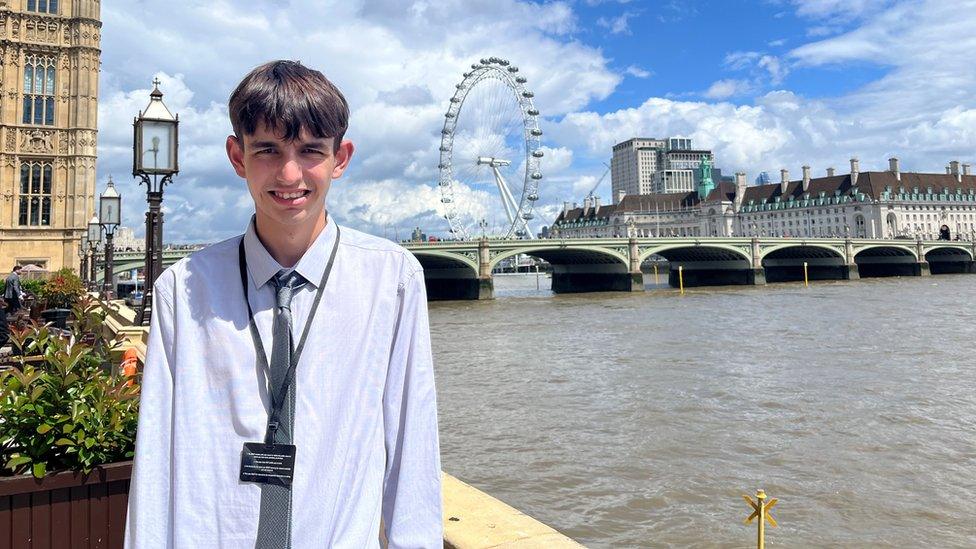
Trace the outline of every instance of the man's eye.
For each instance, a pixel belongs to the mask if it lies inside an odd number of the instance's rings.
[[[258,155],[273,153],[274,149],[267,148],[265,149],[260,149],[255,152],[255,154],[260,154]]]
[[[306,152],[308,154],[316,154],[320,155],[323,154],[321,150],[315,149],[306,149],[305,153]]]

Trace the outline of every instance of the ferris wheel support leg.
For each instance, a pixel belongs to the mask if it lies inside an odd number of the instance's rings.
[[[518,208],[514,201],[514,199],[509,190],[507,185],[497,167],[492,166],[494,177],[510,224],[514,224]]]

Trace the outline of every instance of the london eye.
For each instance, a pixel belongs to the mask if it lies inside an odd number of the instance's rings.
[[[484,229],[484,221],[459,206],[457,198],[462,189],[480,190],[491,189],[500,199],[494,205],[499,215],[504,214],[500,235],[505,238],[532,238],[533,207],[539,198],[539,185],[543,177],[540,166],[544,154],[541,148],[542,131],[538,124],[539,113],[533,102],[534,94],[526,88],[527,79],[506,59],[490,57],[472,65],[457,85],[445,115],[440,148],[439,185],[451,233],[457,239],[470,239],[479,225]]]

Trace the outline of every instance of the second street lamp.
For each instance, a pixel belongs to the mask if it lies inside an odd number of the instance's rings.
[[[114,233],[121,221],[120,209],[121,205],[121,197],[115,187],[110,175],[106,191],[100,196],[100,220],[105,232],[106,239],[104,249],[104,279],[102,289],[103,297],[107,300],[113,299],[115,291],[113,262],[114,258],[114,245],[113,241]]]
[[[88,257],[88,239],[87,234],[83,234],[81,238],[78,254],[81,261],[79,269],[79,276],[84,284],[87,286],[88,269],[88,265],[87,261]]]
[[[96,275],[97,253],[98,248],[101,241],[101,228],[97,215],[93,215],[88,225],[88,242],[91,253],[91,257],[89,283],[89,290],[94,289],[96,284]]]
[[[150,104],[134,119],[133,176],[140,178],[147,188],[147,200],[149,207],[146,216],[146,249],[143,302],[139,312],[138,323],[144,325],[148,324],[151,318],[152,289],[155,281],[162,271],[162,232],[163,216],[161,209],[164,188],[178,171],[178,116],[174,116],[162,102],[163,93],[157,88],[161,81],[154,79],[154,88],[150,95]]]

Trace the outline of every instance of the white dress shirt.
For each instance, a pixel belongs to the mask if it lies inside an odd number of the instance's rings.
[[[386,240],[343,227],[335,262],[296,371],[294,441],[297,448],[292,507],[292,539],[295,549],[318,547],[378,548],[381,519],[391,548],[442,548],[440,471],[435,396],[424,278],[420,264],[408,251]],[[126,547],[137,549],[182,548],[254,548],[262,499],[260,485],[239,481],[242,444],[264,441],[269,405],[266,373],[259,365],[248,322],[238,263],[238,236],[196,252],[163,272],[154,286],[151,327],[142,384],[141,405],[126,532]],[[244,236],[250,301],[265,350],[272,350],[273,288],[269,281],[281,268],[256,237],[253,219]],[[297,345],[338,231],[330,215],[327,226],[294,268],[309,282],[292,298],[293,337]]]

